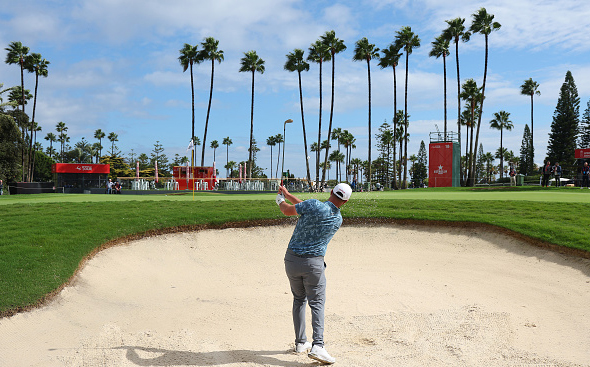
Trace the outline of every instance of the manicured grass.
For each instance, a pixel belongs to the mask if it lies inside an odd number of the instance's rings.
[[[0,196],[0,315],[35,304],[62,285],[73,275],[81,260],[103,244],[121,237],[178,226],[215,225],[232,222],[283,218],[274,202],[274,194],[229,195],[216,193],[200,193],[183,195],[69,195],[57,194]],[[355,193],[352,200],[343,208],[344,218],[383,218],[487,223],[509,229],[530,237],[562,246],[589,251],[588,237],[590,222],[585,214],[590,202],[590,190],[570,189],[523,189],[519,190],[501,189],[492,190],[444,189],[423,189],[389,192]],[[327,200],[328,194],[296,194],[303,199],[312,198]]]

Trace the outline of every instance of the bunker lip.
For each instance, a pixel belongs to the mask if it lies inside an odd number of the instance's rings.
[[[150,237],[168,234],[216,229],[239,228],[246,228],[294,224],[297,220],[296,216],[291,218],[266,219],[193,225],[187,225],[155,229],[118,238],[107,242],[96,248],[82,259],[74,273],[66,282],[31,305],[9,309],[0,312],[0,319],[10,317],[19,313],[26,312],[42,307],[52,301],[64,288],[73,284],[77,276],[87,262],[100,252],[109,248]],[[418,227],[431,228],[435,227],[482,230],[488,232],[502,234],[530,245],[544,249],[567,256],[586,259],[590,259],[590,252],[582,250],[560,246],[544,241],[526,236],[520,233],[501,227],[485,223],[473,222],[397,219],[382,217],[361,218],[357,217],[344,217],[342,226],[368,226],[391,225],[414,226]]]

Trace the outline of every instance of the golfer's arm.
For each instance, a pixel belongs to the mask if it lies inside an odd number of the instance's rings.
[[[303,201],[297,198],[297,197],[290,193],[286,191],[283,191],[283,193],[285,197],[285,199],[292,203],[294,205],[301,202]]]
[[[284,200],[279,206],[280,209],[283,214],[287,216],[292,216],[297,215],[297,211],[296,210],[295,205],[288,204]]]

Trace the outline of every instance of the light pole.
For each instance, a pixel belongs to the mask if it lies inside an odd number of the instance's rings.
[[[281,186],[283,185],[283,181],[284,163],[285,151],[286,133],[286,125],[287,123],[291,123],[294,121],[291,119],[289,119],[284,122],[283,147],[282,165],[281,172]]]

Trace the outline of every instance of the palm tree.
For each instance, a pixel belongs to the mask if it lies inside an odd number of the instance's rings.
[[[275,136],[271,136],[267,138],[266,143],[269,147],[270,145],[270,162],[271,160],[270,168],[271,172],[269,177],[271,178],[273,177],[272,172],[273,161],[272,156],[272,147],[277,145],[276,144]]]
[[[299,88],[300,104],[302,123],[303,132],[304,146],[306,161],[307,179],[311,188],[311,180],[308,156],[309,157],[307,144],[305,123],[304,120],[304,111],[302,93],[302,89],[301,72],[305,71],[309,71],[310,66],[304,59],[304,51],[300,49],[294,49],[294,51],[286,55],[287,59],[284,66],[284,69],[290,72],[297,71],[298,75]],[[272,164],[271,166],[271,178],[272,176]]]
[[[408,125],[407,97],[409,68],[408,69],[409,58],[409,54],[411,54],[414,48],[420,47],[420,38],[413,32],[409,26],[404,26],[401,30],[396,32],[396,44],[406,52],[406,63],[405,86],[404,128],[404,167],[404,176],[402,186],[404,188],[406,187],[407,175],[407,155],[408,135],[407,131]]]
[[[308,61],[314,62],[319,64],[319,112],[318,135],[317,145],[319,146],[321,142],[322,109],[322,66],[324,61],[330,61],[331,55],[330,51],[327,45],[323,43],[319,39],[309,47],[309,54],[307,58]],[[316,187],[319,187],[320,153],[319,149],[316,153]]]
[[[458,137],[459,147],[461,144],[461,106],[460,95],[461,91],[460,78],[459,55],[459,41],[467,42],[470,38],[471,34],[464,25],[465,19],[461,17],[450,20],[445,20],[448,26],[442,33],[444,38],[455,43],[455,48],[457,76],[457,116]]]
[[[32,116],[30,133],[31,137],[33,136],[35,122],[36,102],[37,98],[38,84],[39,76],[47,77],[48,73],[47,68],[50,62],[42,58],[41,54],[37,53],[33,53],[26,56],[25,61],[25,67],[27,71],[35,73],[35,87],[34,98],[33,111]],[[31,179],[33,169],[32,165],[33,151],[33,139],[31,138],[30,142],[29,151],[29,170],[28,174],[29,178],[29,182]]]
[[[331,30],[320,37],[322,43],[326,45],[330,53],[332,63],[331,86],[331,103],[329,124],[328,131],[327,139],[330,140],[331,138],[331,132],[333,119],[334,99],[335,75],[335,54],[345,51],[347,47],[346,47],[343,40],[338,39],[335,35],[335,31]],[[328,158],[328,151],[326,150],[324,162],[327,162]],[[325,181],[325,169],[322,175],[322,183],[326,182]]]
[[[15,41],[10,43],[8,47],[4,49],[8,52],[5,61],[6,64],[19,64],[21,73],[21,98],[22,110],[24,114],[25,108],[24,85],[24,79],[25,59],[29,51],[29,47],[23,46],[21,42]]]
[[[521,87],[521,94],[530,96],[531,100],[531,146],[533,146],[532,152],[534,152],[533,137],[534,137],[533,132],[533,95],[541,95],[541,93],[538,89],[540,84],[530,78],[525,80]]]
[[[279,150],[277,155],[277,159],[276,170],[275,170],[277,177],[282,177],[282,171],[280,174],[278,171],[280,159],[281,147],[282,143],[284,143],[284,139],[283,135],[279,133],[280,134],[275,135],[274,138],[276,144],[278,144],[278,148]]]
[[[101,129],[97,129],[94,133],[94,138],[98,139],[99,141],[100,148],[99,149],[98,155],[101,156],[102,156],[102,137],[103,139],[106,135]]]
[[[480,110],[478,119],[476,136],[475,139],[475,146],[477,147],[480,129],[482,114],[483,116],[483,106],[485,98],[485,91],[487,74],[488,60],[488,46],[489,36],[491,32],[499,30],[501,27],[500,23],[493,21],[494,15],[487,13],[486,9],[482,7],[476,13],[472,14],[472,23],[470,30],[473,34],[478,33],[483,34],[485,38],[485,58],[484,73],[481,94],[481,101],[479,107]],[[471,187],[475,184],[474,174],[475,170],[475,158],[472,160],[469,172],[469,183]]]
[[[233,177],[233,170],[236,166],[238,164],[234,161],[228,161],[224,167],[228,171],[227,176],[232,177]]]
[[[351,161],[352,149],[356,149],[355,141],[356,143],[356,138],[348,130],[344,130],[342,133],[341,141],[345,148],[347,158],[346,158],[348,163],[344,166],[347,167],[351,164],[350,159]],[[349,173],[347,168],[346,173],[346,180],[349,181],[348,173]]]
[[[444,75],[443,79],[444,83],[444,134],[443,136],[445,141],[448,141],[447,136],[447,88],[446,65],[446,57],[450,55],[449,49],[450,45],[449,40],[444,37],[444,35],[441,35],[432,42],[432,48],[429,54],[430,57],[438,58],[442,57],[443,61],[443,69]]]
[[[226,145],[226,165],[229,164],[229,146],[233,144],[233,143],[229,136],[225,138],[224,137],[222,144],[225,145]]]
[[[109,141],[111,141],[112,146],[111,147],[111,156],[114,156],[115,154],[115,142],[118,141],[118,134],[117,134],[113,132],[109,133],[108,137],[107,137]]]
[[[214,157],[213,161],[215,164],[216,160],[216,150],[219,146],[219,144],[217,140],[212,140],[210,144],[210,149],[211,147],[214,151]]]
[[[336,128],[332,131],[331,136],[331,140],[336,140],[337,142],[338,147],[338,151],[340,151],[341,140],[342,134],[342,129],[340,128]],[[336,164],[336,174],[339,180],[341,180],[341,169],[340,164]]]
[[[214,77],[214,69],[215,61],[221,63],[224,59],[224,52],[218,49],[219,41],[212,37],[208,37],[201,43],[202,49],[199,53],[198,59],[201,61],[207,60],[211,60],[211,79],[209,100],[207,112],[203,142],[202,154],[201,161],[201,166],[204,166],[205,147],[207,135],[208,126],[212,97]]]
[[[56,138],[55,134],[51,133],[47,133],[46,137],[44,139],[50,142],[50,146],[48,150],[50,159],[52,156],[53,149],[52,144],[55,142],[57,142],[57,138]]]
[[[393,110],[394,114],[393,121],[393,127],[394,135],[397,128],[397,123],[398,123],[396,111],[397,111],[397,93],[396,70],[399,60],[403,53],[400,53],[400,49],[394,44],[392,44],[387,48],[380,51],[383,53],[378,64],[382,69],[388,67],[392,67],[393,71]],[[397,189],[396,168],[394,163],[393,172],[393,188]],[[394,144],[393,151],[393,156],[396,157],[396,144]]]
[[[353,61],[367,61],[368,83],[368,161],[371,162],[371,91],[370,62],[371,59],[379,59],[379,48],[375,47],[375,45],[370,43],[366,37],[364,37],[355,43],[355,48],[354,52]],[[369,164],[369,169],[368,176],[370,182],[371,175],[371,168]],[[370,190],[370,183],[369,184],[369,192]]]
[[[251,107],[251,123],[250,130],[249,153],[249,158],[248,162],[249,166],[249,172],[248,177],[251,178],[252,177],[253,155],[253,123],[254,101],[254,90],[255,76],[254,78],[256,72],[263,74],[265,70],[265,66],[264,65],[265,61],[259,57],[255,51],[249,51],[244,53],[244,56],[241,60],[241,66],[239,72],[252,72],[252,85],[251,92],[252,90]]]
[[[60,143],[60,151],[61,161],[63,164],[64,158],[64,150],[65,144],[69,139],[66,134],[66,132],[68,129],[64,122],[58,122],[56,125],[56,130],[58,133],[58,140]]]
[[[336,167],[337,167],[341,164],[339,163],[343,163],[345,158],[344,154],[337,150],[334,150],[329,156],[329,160],[336,163]],[[340,180],[337,174],[336,175],[336,180]]]
[[[197,64],[201,62],[198,51],[197,52],[198,45],[193,46],[187,43],[185,43],[183,48],[179,51],[180,55],[178,59],[180,63],[183,68],[183,72],[186,72],[187,69],[190,69],[192,101],[192,129],[191,136],[194,137],[195,135],[195,124],[194,91],[193,68],[193,64]],[[194,149],[191,156],[191,166],[194,166]]]
[[[463,90],[459,97],[467,102],[469,109],[469,117],[468,121],[470,122],[469,126],[471,129],[471,139],[467,135],[466,138],[470,141],[469,152],[467,155],[467,163],[466,167],[470,169],[465,171],[470,172],[472,166],[472,162],[475,158],[473,155],[473,132],[476,118],[481,115],[481,88],[477,87],[476,80],[469,78],[463,85]],[[472,176],[467,175],[468,178]],[[467,144],[466,145],[466,152],[467,150]]]
[[[501,135],[500,136],[500,151],[503,151],[502,140],[503,142],[503,130],[505,129],[509,131],[513,129],[513,125],[509,118],[510,114],[504,110],[494,113],[494,118],[490,122],[490,127],[495,129],[500,130]],[[503,176],[503,157],[504,156],[500,155],[500,180]]]

